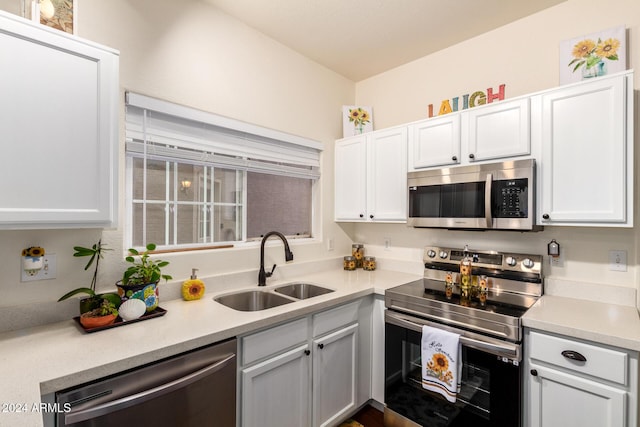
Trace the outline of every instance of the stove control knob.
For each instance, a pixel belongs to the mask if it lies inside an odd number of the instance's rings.
[[[441,257],[439,258],[446,259],[448,257],[448,253],[445,251],[440,251],[439,256]]]
[[[436,252],[432,249],[429,249],[427,252],[427,256],[430,258],[434,258],[436,256]]]
[[[533,268],[535,264],[534,261],[528,258],[525,258],[522,262],[523,266],[527,268]]]
[[[508,256],[506,259],[506,263],[507,265],[512,267],[516,265],[517,263],[517,262],[515,258],[511,256]]]

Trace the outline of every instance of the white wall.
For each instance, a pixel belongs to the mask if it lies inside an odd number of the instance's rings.
[[[547,275],[629,287],[636,287],[638,240],[635,230],[547,228],[544,232],[527,234],[495,232],[477,233],[411,229],[401,225],[373,225],[333,224],[333,141],[341,136],[341,106],[355,103],[373,106],[376,129],[424,118],[428,104],[503,83],[507,84],[507,98],[558,85],[558,45],[559,41],[622,24],[628,27],[629,67],[638,63],[640,4],[635,0],[613,0],[605,4],[591,0],[573,0],[357,84],[347,80],[197,0],[165,1],[141,0],[83,0],[79,2],[78,35],[119,50],[121,91],[130,90],[249,122],[322,141],[325,147],[322,169],[322,239],[335,239],[335,252],[326,251],[326,242],[294,246],[295,263],[347,254],[352,240],[363,242],[373,250],[389,236],[393,250],[379,253],[391,258],[420,260],[422,246],[429,244],[445,244],[546,253],[546,244],[552,237],[560,242],[566,258],[564,269],[547,269]],[[65,291],[89,284],[90,274],[82,270],[84,260],[72,258],[73,245],[90,245],[101,236],[113,250],[103,261],[99,289],[110,290],[123,271],[123,240],[121,227],[115,230],[0,231],[0,308],[22,309],[51,321],[67,318],[74,307],[55,302]],[[235,271],[258,270],[259,250],[255,247],[162,256],[172,262],[167,271],[180,281],[188,277],[191,267],[199,268],[202,276]],[[41,245],[58,258],[58,279],[24,284],[19,282],[19,256],[23,247]],[[628,251],[630,268],[627,273],[609,272],[605,263],[610,248]],[[18,0],[0,0],[0,9],[16,13]],[[283,263],[280,249],[269,251],[267,262]],[[640,87],[640,72],[636,74],[636,87]],[[48,311],[33,302],[50,305]],[[123,153],[121,129],[121,159]]]
[[[353,103],[355,84],[240,23],[204,2],[193,0],[170,1],[144,0],[81,0],[78,12],[78,36],[120,50],[120,82],[122,91],[130,90],[323,142],[325,147],[322,162],[323,177],[321,184],[322,236],[331,236],[335,241],[335,251],[329,253],[324,242],[303,245],[292,243],[296,263],[337,256],[350,249],[350,237],[333,222],[333,141],[342,135],[341,106]],[[72,258],[73,245],[92,245],[101,236],[101,230],[45,230],[41,231],[0,231],[0,308],[22,306],[36,302],[51,303],[54,307],[78,309],[55,301],[70,289],[89,285],[91,274],[82,270],[85,260]],[[245,248],[163,255],[171,263],[166,272],[179,281],[188,279],[192,267],[198,268],[201,276],[248,270],[258,271],[259,253],[255,244]],[[20,255],[22,248],[37,244],[58,256],[58,279],[20,284]],[[122,227],[103,232],[103,239],[114,251],[108,253],[101,267],[99,287],[102,291],[115,289],[113,283],[120,278],[124,267]],[[267,263],[285,264],[282,249],[277,247],[267,251]],[[15,13],[12,0],[0,0],[0,8]],[[121,113],[121,166],[124,159],[123,128],[124,104]],[[121,198],[120,224],[124,224]],[[124,169],[122,165],[120,186],[122,190]],[[30,304],[27,310],[37,313]]]
[[[491,87],[496,90],[501,83],[506,84],[506,97],[510,98],[558,86],[560,65],[558,46],[561,41],[622,25],[627,27],[628,69],[640,64],[640,2],[633,0],[613,0],[605,4],[595,0],[569,0],[554,7],[379,75],[357,83],[356,88],[356,104],[373,106],[375,127],[379,129],[428,117],[427,112],[428,104],[433,104],[436,115],[441,101]],[[638,284],[638,226],[632,229],[548,227],[541,233],[473,232],[413,229],[398,225],[392,226],[361,225],[356,228],[354,238],[372,245],[382,245],[385,237],[390,237],[392,247],[400,246],[397,251],[400,257],[407,252],[401,248],[418,248],[433,244],[460,246],[466,244],[473,248],[517,251],[546,254],[546,245],[552,238],[560,242],[564,259],[564,268],[545,268],[547,277],[636,288]],[[627,273],[609,271],[608,252],[613,249],[627,250],[629,266]],[[634,87],[640,88],[640,70],[636,70]],[[636,155],[640,151],[637,147],[640,132],[636,125],[635,133]],[[636,124],[638,115],[638,96],[636,91]],[[384,253],[394,257],[394,250]]]

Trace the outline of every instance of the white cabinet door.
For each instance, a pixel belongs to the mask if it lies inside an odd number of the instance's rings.
[[[445,165],[454,165],[460,163],[460,114],[450,114],[445,116],[414,123],[409,126],[409,150],[408,154],[409,170],[412,171],[423,168]]]
[[[241,403],[241,421],[243,427],[270,427],[293,426],[310,426],[310,358],[308,345],[306,344],[290,351],[280,354],[254,366],[241,370],[240,374],[242,386]]]
[[[631,80],[627,81],[626,75],[609,78],[599,78],[591,82],[560,89],[541,95],[542,115],[542,157],[540,162],[539,209],[538,223],[545,225],[588,225],[633,226],[633,181],[633,145],[632,126],[629,122],[633,116]]]
[[[334,424],[352,410],[356,409],[357,376],[358,368],[357,361],[358,325],[357,323],[313,341],[313,426],[326,426]],[[304,424],[281,424],[285,425],[306,425]]]
[[[407,222],[407,130],[405,126],[384,131],[375,132],[371,135],[367,147],[368,152],[367,195],[367,210],[368,220],[377,221],[390,221]]]
[[[382,131],[378,131],[337,141],[335,147],[335,221],[355,221],[406,222],[407,214],[407,190],[406,186],[407,172],[407,133],[405,126]]]
[[[0,127],[2,131],[0,156],[0,228],[113,227],[117,218],[118,144],[118,54],[114,51],[49,28],[0,14],[0,67],[2,74],[0,81]]]
[[[627,397],[625,391],[554,369],[533,364],[529,364],[533,375],[530,380],[529,395],[529,427],[627,427],[626,413]]]
[[[366,212],[366,174],[367,152],[366,147],[367,137],[364,135],[359,136],[337,141],[335,145],[335,221],[364,221]]]
[[[530,154],[530,118],[529,97],[512,101],[504,101],[466,111],[463,116],[468,134],[462,138],[467,141],[467,157],[469,161],[478,161],[521,156]]]

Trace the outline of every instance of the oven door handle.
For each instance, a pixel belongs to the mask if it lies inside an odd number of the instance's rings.
[[[490,172],[486,175],[485,190],[485,212],[486,228],[491,229],[493,225],[492,210],[492,188],[493,176]]]
[[[442,325],[431,322],[411,316],[405,315],[387,310],[385,313],[385,322],[416,331],[422,333],[422,326],[429,326],[455,333],[460,335],[460,343],[465,346],[517,361],[521,361],[520,345],[507,342],[490,342],[466,336],[464,331],[451,327],[442,327]]]

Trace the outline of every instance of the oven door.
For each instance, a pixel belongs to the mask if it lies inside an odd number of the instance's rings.
[[[517,427],[521,425],[521,388],[520,345],[486,337],[486,341],[477,334],[473,334],[404,314],[386,310],[385,320],[385,426],[392,427],[396,426],[463,427],[469,426],[480,427]],[[421,372],[421,331],[424,324],[461,334],[462,354],[462,368],[461,389],[454,404],[439,395],[422,389]]]

